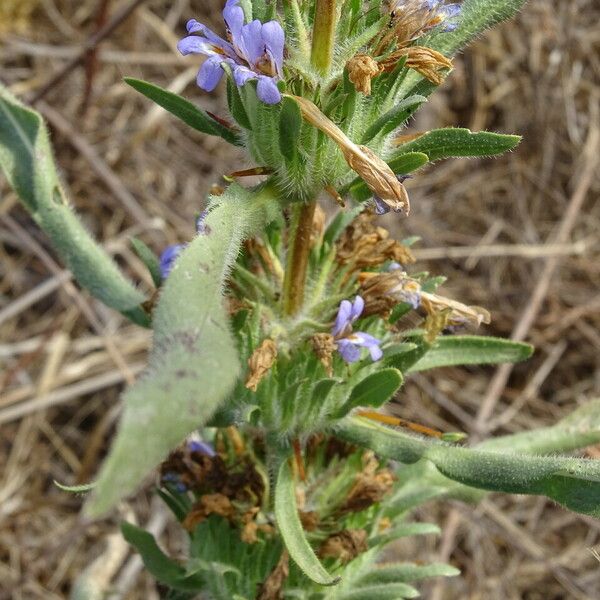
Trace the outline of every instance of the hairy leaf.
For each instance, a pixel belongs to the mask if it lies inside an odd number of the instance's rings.
[[[386,564],[384,563],[373,568],[372,572],[361,578],[360,583],[377,583],[410,582],[435,577],[450,577],[459,575],[461,571],[450,565],[442,563],[435,563],[424,565],[420,565],[413,563],[406,563]]]
[[[177,590],[188,590],[193,591],[202,588],[202,579],[196,575],[188,576],[185,568],[175,561],[169,558],[159,547],[152,534],[128,522],[123,522],[121,526],[122,533],[126,541],[136,548],[140,554],[146,568],[157,581]]]
[[[219,136],[233,145],[242,145],[234,130],[218,122],[198,107],[181,96],[148,82],[133,78],[125,78],[126,83],[197,131],[211,135]]]
[[[407,369],[410,373],[445,366],[484,364],[515,363],[529,358],[533,351],[532,346],[528,344],[504,339],[486,336],[444,336],[438,338],[433,346],[420,358]]]
[[[381,456],[409,464],[425,459],[434,464],[438,471],[448,479],[483,490],[532,495],[544,495],[573,511],[600,517],[600,462],[568,457],[544,456],[534,456],[523,453],[504,453],[454,446],[435,440],[423,439],[355,417],[344,421],[337,430],[337,434],[351,442],[368,447]]]
[[[262,221],[267,193],[252,194],[237,185],[231,185],[223,196],[213,198],[214,208],[206,218],[206,233],[198,235],[181,253],[164,284],[153,318],[155,334],[148,367],[142,377],[124,394],[124,411],[117,436],[100,473],[96,489],[88,508],[89,515],[99,515],[113,506],[120,498],[133,491],[145,476],[188,434],[205,423],[233,388],[241,370],[234,339],[229,330],[228,318],[221,298],[226,278],[244,239]]]
[[[366,406],[379,407],[386,403],[400,387],[403,381],[402,374],[400,371],[394,368],[384,368],[368,375],[353,388],[347,401],[338,413],[337,418],[342,417],[354,408],[361,406]]]
[[[275,490],[275,514],[279,530],[290,555],[306,576],[316,583],[326,586],[336,585],[340,580],[331,576],[322,565],[308,542],[298,515],[294,478],[288,460],[283,460],[279,469]]]
[[[149,247],[141,240],[135,237],[130,240],[134,250],[140,259],[144,264],[148,270],[156,287],[160,287],[162,280],[159,259]]]
[[[47,131],[41,116],[35,111],[26,107],[0,86],[0,168],[26,208],[43,231],[48,235],[57,251],[80,285],[105,304],[121,312],[139,324],[148,325],[148,315],[139,307],[146,299],[123,275],[115,263],[93,239],[69,206],[57,174]]]
[[[279,126],[279,139],[280,151],[287,161],[292,162],[296,160],[298,154],[299,138],[302,125],[302,116],[298,104],[290,98],[284,97],[282,101]]]
[[[489,132],[473,132],[464,128],[446,128],[429,131],[421,136],[400,146],[394,156],[398,156],[391,161],[401,158],[407,152],[421,152],[427,155],[430,161],[453,157],[481,157],[497,155],[512,149],[521,141],[521,137],[516,135],[508,135]]]

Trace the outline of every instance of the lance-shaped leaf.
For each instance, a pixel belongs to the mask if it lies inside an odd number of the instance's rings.
[[[0,86],[0,168],[24,205],[42,230],[48,235],[57,251],[80,285],[105,304],[121,312],[139,324],[148,324],[148,316],[139,306],[146,299],[123,275],[109,255],[96,243],[69,206],[57,174],[47,131],[42,118],[37,112],[24,106]]]
[[[453,157],[481,157],[497,155],[512,149],[520,142],[521,137],[516,135],[508,135],[489,132],[478,132],[474,133],[464,128],[445,128],[430,131],[415,139],[400,146],[394,156],[400,157],[404,154],[410,152],[421,152],[427,155],[430,161]]]
[[[571,510],[600,518],[600,461],[554,456],[536,456],[523,453],[504,453],[454,446],[435,440],[426,440],[355,417],[344,420],[337,428],[337,434],[350,442],[370,448],[381,456],[411,464],[423,459],[431,462],[442,475],[451,480],[471,487],[489,491],[546,496]]]
[[[284,97],[282,102],[279,125],[279,147],[282,154],[287,161],[294,162],[298,155],[299,138],[302,125],[302,116],[298,104],[288,97]]]
[[[435,563],[423,565],[419,565],[414,563],[398,563],[392,564],[375,565],[371,572],[361,578],[359,584],[372,583],[376,583],[411,582],[434,577],[451,577],[460,575],[460,571],[450,565],[442,563]]]
[[[121,498],[135,489],[146,475],[188,434],[205,423],[234,387],[240,371],[240,363],[222,299],[223,287],[243,241],[263,218],[266,192],[253,194],[236,185],[231,185],[224,195],[213,198],[213,208],[205,220],[205,233],[199,234],[180,254],[164,284],[153,318],[155,334],[148,367],[143,375],[124,395],[124,411],[116,439],[101,470],[93,497],[87,508],[90,515],[98,515],[108,510]]]
[[[344,416],[354,408],[362,406],[380,407],[388,401],[402,385],[403,380],[401,372],[394,368],[384,368],[368,375],[353,387],[348,399],[336,414],[336,418],[340,418]]]
[[[429,160],[427,155],[421,152],[408,152],[400,156],[393,157],[392,159],[387,161],[388,166],[398,175],[406,175],[424,166]],[[340,191],[343,193],[348,189],[356,201],[362,202],[373,196],[372,192],[361,178],[356,178],[347,186]]]
[[[484,336],[444,336],[438,338],[433,346],[420,358],[408,368],[409,372],[422,371],[438,367],[464,365],[513,363],[525,360],[531,356],[533,349],[529,344],[499,338]]]
[[[227,127],[184,98],[161,87],[145,81],[133,78],[125,78],[125,82],[139,92],[197,131],[211,135],[219,136],[233,145],[242,145],[236,132],[231,128]]]
[[[298,515],[294,478],[288,460],[282,460],[279,470],[275,490],[275,514],[279,530],[290,555],[306,576],[320,585],[329,586],[337,584],[341,578],[333,578],[324,568],[315,554],[308,541]]]
[[[427,100],[424,96],[414,95],[404,99],[393,108],[376,120],[367,130],[362,138],[361,143],[366,144],[377,135],[385,135],[390,132],[399,127]]]

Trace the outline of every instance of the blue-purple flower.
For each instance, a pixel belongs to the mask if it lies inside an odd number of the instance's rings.
[[[204,455],[211,457],[215,457],[216,453],[212,445],[206,442],[197,440],[192,440],[188,442],[188,450],[191,452],[197,452]]]
[[[368,348],[372,360],[377,361],[382,357],[383,353],[380,347],[380,340],[364,332],[354,332],[351,325],[359,318],[363,311],[364,307],[364,299],[360,296],[356,296],[354,303],[344,299],[340,305],[332,331],[333,336],[339,353],[346,362],[351,363],[358,361],[360,358],[360,347]]]
[[[160,256],[159,261],[160,272],[163,280],[167,278],[172,269],[177,258],[186,245],[184,244],[176,244],[167,246]]]
[[[373,199],[375,206],[375,213],[378,215],[383,215],[389,213],[392,208],[389,203],[384,201],[378,194],[374,194]],[[396,175],[397,180],[402,183],[407,179],[411,177],[407,175]],[[403,212],[404,208],[399,204],[398,208],[394,208],[394,212]]]
[[[284,32],[280,24],[274,20],[264,23],[257,20],[245,24],[244,10],[238,4],[239,0],[228,0],[222,13],[227,29],[227,40],[223,39],[201,23],[193,19],[187,23],[187,30],[190,35],[182,39],[178,44],[179,51],[184,55],[193,53],[202,54],[208,57],[200,69],[197,78],[197,85],[209,93],[217,86],[223,75],[223,64],[227,64],[232,70],[234,80],[237,86],[243,86],[248,80],[257,80],[257,94],[260,100],[267,104],[277,104],[282,98],[276,83],[282,78],[284,42]]]

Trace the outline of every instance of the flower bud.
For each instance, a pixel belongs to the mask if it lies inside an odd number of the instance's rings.
[[[277,354],[277,348],[275,342],[270,339],[265,339],[261,345],[254,351],[248,360],[248,364],[250,371],[245,386],[252,391],[256,391],[259,383],[275,362]]]

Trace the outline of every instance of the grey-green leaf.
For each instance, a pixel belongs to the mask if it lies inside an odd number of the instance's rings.
[[[418,360],[408,368],[408,372],[417,372],[439,367],[463,365],[513,363],[522,361],[530,357],[533,351],[532,345],[499,338],[484,336],[444,336],[438,338],[435,344]]]
[[[211,135],[219,136],[233,145],[242,145],[235,131],[212,118],[205,112],[181,96],[146,81],[133,78],[125,78],[126,83],[197,131]]]
[[[397,563],[393,564],[385,564],[375,566],[372,571],[365,576],[361,578],[360,583],[378,583],[411,582],[434,577],[451,577],[460,575],[460,570],[445,563],[433,563],[424,565],[420,565],[413,563]]]
[[[546,496],[573,511],[600,517],[600,462],[577,458],[550,456],[538,456],[522,453],[504,453],[454,446],[435,440],[423,439],[355,417],[346,419],[337,429],[337,434],[350,442],[368,447],[381,456],[411,464],[423,459],[431,462],[437,469],[446,478],[471,487],[489,491]]]
[[[366,144],[377,135],[385,135],[390,132],[399,127],[427,100],[424,96],[417,95],[413,95],[402,100],[393,108],[376,120],[367,130],[362,138],[361,143]]]
[[[318,584],[326,586],[336,585],[340,581],[340,577],[334,578],[324,568],[315,554],[306,537],[298,515],[294,478],[288,460],[283,460],[280,465],[275,488],[275,514],[278,527],[290,556],[296,563],[305,575]]]
[[[124,395],[124,411],[117,436],[99,475],[97,487],[87,508],[89,515],[99,515],[111,508],[119,499],[135,490],[144,477],[188,434],[205,423],[234,387],[240,372],[240,363],[222,299],[223,287],[243,241],[264,220],[264,202],[270,198],[266,189],[261,193],[253,194],[236,185],[231,185],[223,195],[212,199],[213,208],[205,220],[207,234],[199,234],[181,253],[164,284],[153,317],[155,336],[148,367],[143,375]]]
[[[35,111],[26,107],[0,86],[0,168],[26,208],[43,231],[48,235],[57,251],[80,285],[105,304],[121,312],[139,324],[147,325],[150,320],[140,306],[146,298],[123,275],[115,263],[93,239],[74,213],[69,205],[57,174],[47,131],[41,116]]]
[[[420,152],[426,154],[431,161],[452,157],[483,157],[497,155],[513,149],[521,140],[521,136],[500,134],[491,132],[472,132],[468,129],[462,128],[444,128],[427,132],[421,136],[400,146],[395,154],[399,160],[407,152]],[[393,164],[395,158],[388,162]]]

